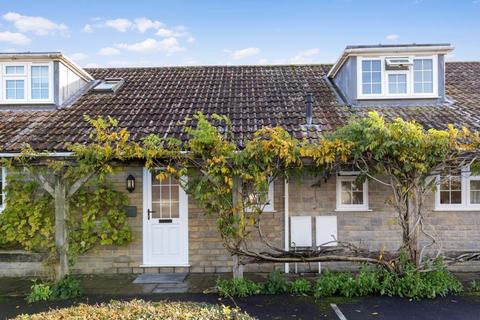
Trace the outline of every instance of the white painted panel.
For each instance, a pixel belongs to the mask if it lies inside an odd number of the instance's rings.
[[[318,246],[336,239],[338,240],[337,233],[337,216],[316,216],[316,245]],[[337,242],[333,242],[328,244],[324,246],[335,246]]]
[[[87,83],[86,81],[79,77],[76,73],[60,62],[59,65],[59,104],[62,104],[63,102],[71,97],[84,87]]]
[[[290,243],[291,247],[312,247],[312,231],[311,216],[292,216],[290,219],[290,227],[291,239]]]

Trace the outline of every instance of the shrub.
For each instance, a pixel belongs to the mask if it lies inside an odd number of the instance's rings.
[[[311,284],[308,280],[301,278],[299,278],[289,283],[289,291],[291,294],[298,295],[304,295],[304,296],[308,295],[311,291]]]
[[[287,280],[286,280],[278,269],[275,269],[275,270],[271,272],[267,280],[263,285],[263,293],[268,294],[282,294],[287,292],[288,290],[289,285]]]
[[[245,279],[222,279],[224,280],[219,279],[216,284],[216,287],[220,295],[224,297],[246,297],[252,295],[261,293],[262,287],[261,285],[249,280]]]
[[[78,297],[82,295],[82,291],[80,281],[76,278],[72,276],[68,275],[60,281],[52,285],[52,297],[51,295],[52,300],[61,300],[74,298]]]
[[[228,320],[232,319],[245,320],[251,320],[255,319],[239,311],[240,310],[224,306],[182,302],[162,302],[156,303],[146,302],[142,300],[134,300],[127,302],[112,301],[108,304],[92,305],[81,304],[73,307],[55,310],[32,315],[20,315],[15,319],[22,320],[38,320],[77,319],[83,319],[87,320],[94,319],[154,319],[197,320]]]
[[[38,301],[57,300],[62,300],[74,298],[78,297],[82,295],[82,291],[80,281],[76,278],[69,275],[60,281],[52,284],[47,282],[43,283],[39,283],[35,282],[31,287],[31,292],[26,298],[29,303]]]
[[[459,281],[450,273],[446,269],[441,261],[436,261],[432,271],[424,272],[418,272],[413,264],[405,264],[404,271],[402,275],[395,274],[381,268],[373,269],[363,267],[356,276],[348,273],[331,273],[327,271],[317,280],[314,290],[314,294],[316,298],[337,295],[352,297],[363,296],[377,293],[382,295],[395,296],[418,299],[425,298],[434,298],[437,296],[444,296],[450,293],[457,293],[461,291],[462,287]]]
[[[469,285],[469,288],[468,288],[470,292],[480,292],[480,282],[476,280],[472,280]]]
[[[31,290],[30,294],[26,297],[27,302],[31,303],[39,301],[46,301],[51,299],[51,293],[52,295],[51,289],[49,284],[45,283],[41,283],[33,282],[35,283],[31,286]]]

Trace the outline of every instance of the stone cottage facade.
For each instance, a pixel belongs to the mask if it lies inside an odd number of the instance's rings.
[[[88,142],[90,129],[83,116],[110,116],[119,120],[119,126],[129,129],[134,140],[139,141],[149,133],[186,139],[179,121],[200,111],[206,114],[225,114],[232,120],[234,134],[240,142],[263,126],[282,126],[297,138],[315,139],[320,135],[338,128],[354,115],[361,116],[373,109],[388,118],[414,119],[427,127],[444,128],[450,123],[480,130],[480,62],[445,62],[445,55],[454,49],[448,44],[413,44],[389,46],[348,46],[335,65],[231,66],[95,69],[82,69],[60,53],[30,53],[0,54],[0,158],[14,157],[26,142],[35,149],[48,151],[53,156],[69,156],[65,143]],[[188,197],[173,179],[162,182],[154,181],[151,173],[139,164],[130,164],[111,177],[117,189],[124,191],[127,176],[135,177],[135,190],[129,194],[129,222],[136,240],[125,246],[100,246],[80,257],[73,269],[73,273],[217,272],[232,272],[233,259],[224,248],[216,229],[214,217],[205,216],[198,205]],[[266,234],[273,243],[288,250],[320,244],[333,238],[343,241],[350,241],[367,248],[393,250],[399,248],[402,233],[396,223],[396,214],[385,201],[391,196],[389,189],[375,181],[358,184],[353,172],[339,172],[324,182],[318,183],[319,178],[304,174],[289,181],[277,180],[270,187],[268,208],[261,218]],[[466,173],[439,187],[427,202],[431,223],[445,251],[476,250],[480,247],[480,191],[479,178]],[[0,248],[0,276],[28,275],[41,273],[41,257],[17,251],[13,253]],[[278,265],[286,271],[318,271],[319,264]],[[248,265],[245,271],[269,271],[272,265]],[[2,168],[0,179],[3,190],[8,172]],[[469,264],[457,268],[478,270],[479,265]],[[325,267],[343,268],[343,264],[329,264]],[[2,191],[0,209],[5,205],[5,196]],[[311,103],[304,100],[307,93],[312,95]],[[253,240],[251,246],[260,245]]]

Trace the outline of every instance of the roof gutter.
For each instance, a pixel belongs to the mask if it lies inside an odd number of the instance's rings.
[[[41,156],[54,157],[69,157],[73,155],[75,153],[71,152],[47,152],[46,153],[42,153],[38,154]],[[8,153],[0,153],[0,158],[13,158],[18,157],[22,155],[22,153],[18,152],[14,152]]]
[[[434,52],[438,54],[447,54],[454,50],[454,47],[450,45],[424,46],[413,45],[411,46],[386,47],[376,46],[361,48],[346,48],[343,52],[341,56],[330,70],[327,76],[331,78],[335,77],[338,72],[341,68],[347,59],[351,56],[365,55],[372,54],[382,54],[405,53],[429,53]]]

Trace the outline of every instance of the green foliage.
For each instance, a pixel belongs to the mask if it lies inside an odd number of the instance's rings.
[[[117,301],[112,301],[107,304],[101,304],[93,305],[81,304],[67,308],[57,309],[31,315],[21,315],[14,319],[23,320],[45,320],[78,319],[93,320],[102,319],[164,319],[187,320],[195,319],[200,320],[229,320],[233,319],[242,320],[252,320],[255,319],[242,312],[239,309],[221,305],[214,305],[186,302],[172,302],[168,301],[156,302],[147,302],[137,299],[123,302]]]
[[[263,284],[263,288],[262,292],[266,294],[282,294],[287,292],[289,287],[289,283],[288,282],[281,273],[278,269],[276,269],[272,271],[267,279],[267,281]]]
[[[26,297],[27,303],[31,303],[39,301],[46,301],[51,299],[52,291],[50,285],[47,283],[41,283],[33,282],[35,283],[31,286],[31,290],[30,294]]]
[[[220,295],[224,297],[245,297],[261,293],[262,289],[262,285],[256,283],[250,280],[244,279],[219,279],[216,284],[216,287]]]
[[[49,282],[42,282],[40,283],[35,281],[31,287],[31,291],[26,300],[30,303],[40,301],[57,300],[61,300],[70,299],[78,297],[82,295],[82,290],[80,282],[78,279],[72,276],[68,275],[61,280],[57,282],[53,283]]]
[[[53,234],[54,230],[53,225],[53,206],[52,199],[49,195],[42,191],[37,182],[31,180],[27,180],[23,174],[15,174],[12,172],[7,177],[7,185],[5,189],[7,195],[5,208],[0,216],[0,244],[19,244],[28,251],[50,251],[54,249]]]
[[[105,180],[93,179],[81,188],[73,197],[70,204],[69,235],[69,257],[72,264],[78,255],[86,252],[96,245],[122,245],[132,240],[132,234],[123,208],[128,202],[126,195],[116,190]],[[53,198],[41,188],[37,182],[31,179],[25,173],[12,171],[8,178],[6,190],[7,198],[7,203],[6,207],[0,216],[0,244],[18,244],[28,251],[45,252],[54,255],[55,251],[54,238],[54,217]]]
[[[307,280],[302,278],[299,278],[294,280],[289,283],[289,292],[294,295],[301,296],[306,296],[311,292],[312,288],[312,287],[311,283]]]
[[[70,275],[68,275],[58,282],[54,283],[51,288],[51,300],[62,300],[74,298],[78,297],[82,295],[82,290],[80,280]]]
[[[480,292],[480,282],[476,280],[472,280],[469,285],[468,290],[471,292]]]
[[[384,269],[376,269],[362,268],[358,275],[354,275],[349,273],[336,273],[326,272],[318,279],[314,289],[314,294],[316,298],[337,295],[348,297],[355,297],[373,294],[377,294],[417,299],[426,298],[434,298],[437,296],[444,296],[450,293],[459,293],[462,289],[460,282],[447,271],[441,262],[437,262],[432,271],[424,272],[416,271],[415,266],[411,263],[406,265],[405,272],[401,275],[390,272]]]

